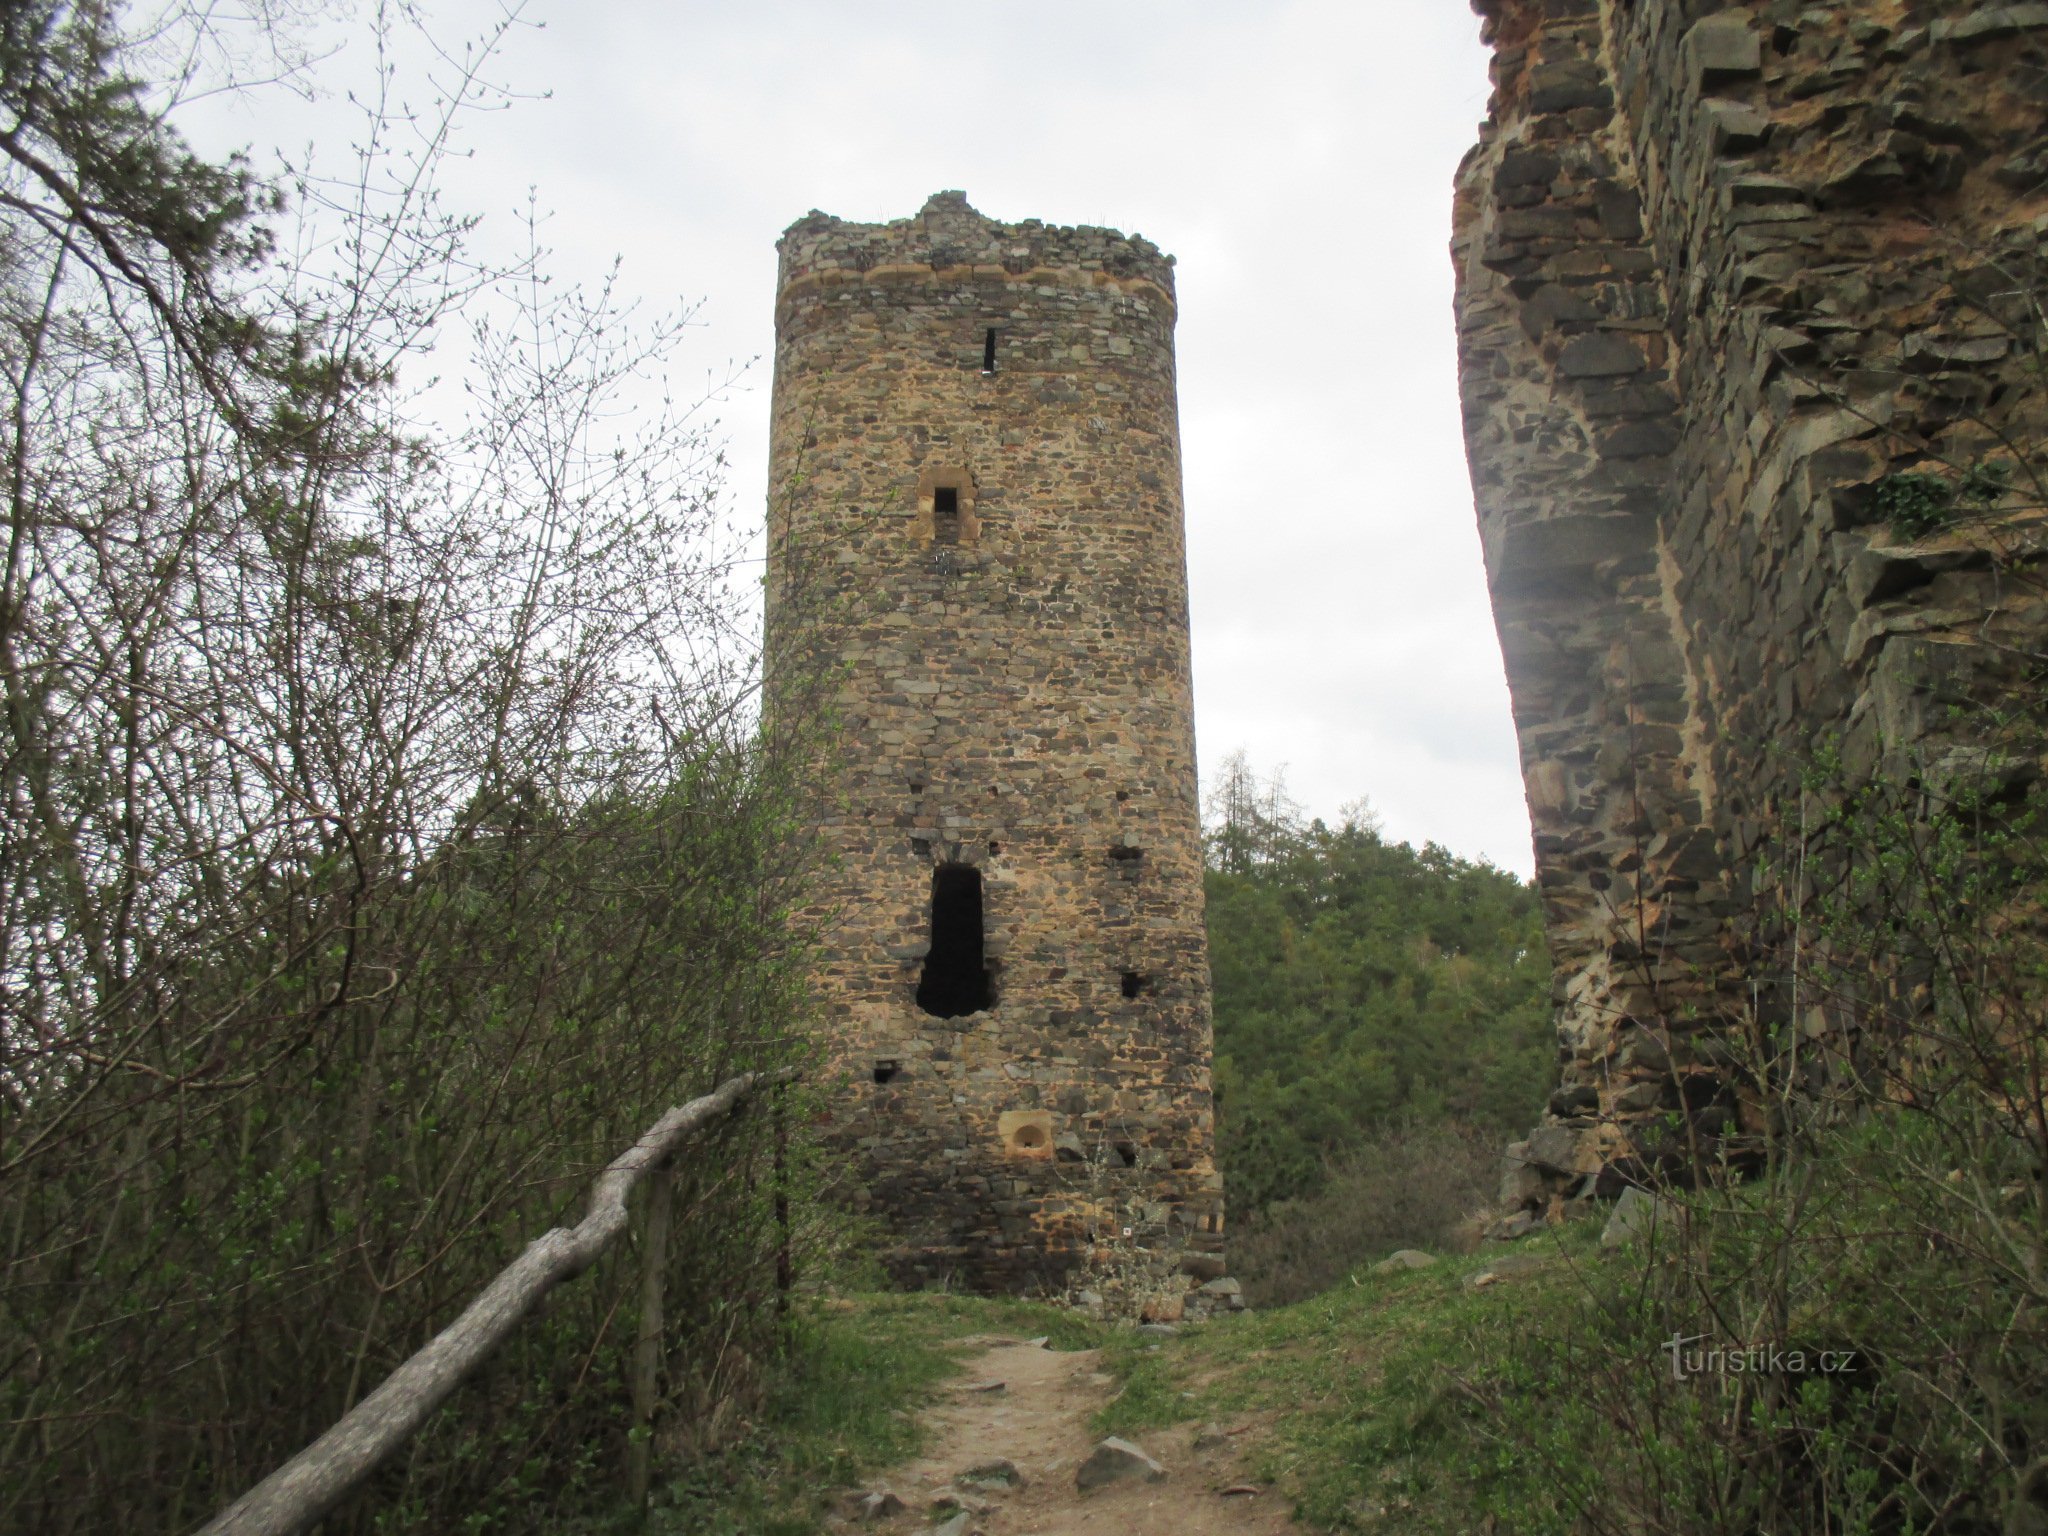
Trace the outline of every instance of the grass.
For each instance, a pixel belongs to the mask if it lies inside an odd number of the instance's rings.
[[[1579,1223],[1517,1246],[1516,1254],[1548,1251],[1556,1262],[1475,1291],[1462,1280],[1501,1257],[1501,1251],[1443,1258],[1428,1268],[1379,1276],[1362,1270],[1320,1295],[1285,1307],[1218,1319],[1160,1344],[1119,1333],[1105,1349],[1105,1366],[1123,1380],[1123,1390],[1097,1417],[1097,1430],[1139,1438],[1148,1430],[1197,1419],[1256,1426],[1250,1471],[1294,1498],[1303,1525],[1319,1531],[1467,1532],[1478,1510],[1521,1499],[1530,1473],[1511,1446],[1487,1433],[1485,1416],[1462,1384],[1512,1355],[1511,1342],[1555,1307],[1558,1293],[1580,1285],[1578,1267],[1593,1250],[1597,1227]]]
[[[1030,1302],[939,1294],[878,1293],[810,1303],[798,1322],[789,1355],[760,1408],[731,1444],[693,1464],[667,1468],[666,1487],[658,1487],[649,1530],[671,1536],[804,1536],[816,1531],[835,1492],[857,1486],[863,1475],[916,1454],[921,1440],[915,1412],[961,1371],[962,1340],[984,1334],[1050,1335],[1054,1349],[1090,1348],[1104,1343],[1109,1331],[1068,1310]]]
[[[1479,1509],[1522,1507],[1541,1474],[1497,1434],[1466,1383],[1483,1378],[1495,1386],[1513,1345],[1583,1282],[1579,1266],[1594,1254],[1597,1225],[1581,1223],[1532,1238],[1512,1253],[1548,1253],[1554,1262],[1477,1291],[1462,1282],[1509,1250],[1443,1258],[1428,1268],[1379,1276],[1362,1269],[1321,1295],[1288,1306],[1221,1317],[1160,1340],[1037,1303],[950,1295],[871,1293],[823,1304],[806,1316],[790,1368],[738,1442],[674,1478],[652,1529],[670,1536],[810,1536],[836,1493],[919,1450],[916,1412],[962,1369],[962,1340],[984,1335],[1051,1336],[1055,1348],[1096,1348],[1121,1387],[1090,1428],[1130,1437],[1191,1420],[1253,1426],[1248,1471],[1294,1500],[1306,1531],[1465,1532]]]

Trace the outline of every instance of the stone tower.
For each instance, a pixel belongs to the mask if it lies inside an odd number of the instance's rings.
[[[870,226],[811,212],[781,239],[769,502],[768,643],[777,710],[791,712],[794,687],[829,721],[808,811],[824,852],[824,938],[813,979],[835,1073],[828,1139],[854,1153],[862,1205],[886,1226],[895,1278],[1013,1291],[1053,1283],[1092,1249],[1139,1248],[1146,1263],[1221,1273],[1221,1182],[1212,1158],[1211,1051],[1174,368],[1172,260],[1143,239],[1097,228],[995,223],[947,191],[910,219]]]

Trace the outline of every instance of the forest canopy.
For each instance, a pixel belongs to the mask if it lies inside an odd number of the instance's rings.
[[[1206,889],[1215,1017],[1215,1076],[1220,1153],[1235,1219],[1320,1188],[1328,1165],[1400,1119],[1453,1120],[1504,1143],[1538,1120],[1554,1072],[1549,1013],[1550,970],[1534,888],[1507,871],[1460,858],[1431,843],[1420,850],[1384,839],[1366,808],[1356,807],[1334,828],[1299,815],[1278,777],[1260,777],[1238,753],[1226,761],[1209,798]]]

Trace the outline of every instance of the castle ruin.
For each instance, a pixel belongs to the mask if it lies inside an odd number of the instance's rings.
[[[831,735],[809,788],[808,819],[823,847],[823,941],[813,973],[833,1071],[826,1140],[854,1154],[859,1204],[888,1229],[887,1265],[898,1282],[1015,1290],[1055,1284],[1091,1251],[1130,1250],[1204,1278],[1222,1273],[1222,1186],[1212,1155],[1211,1037],[1172,333],[1176,315],[1171,260],[1141,238],[1102,229],[993,222],[947,191],[909,219],[873,226],[810,213],[781,238],[772,416],[767,619],[771,677],[783,694],[801,677],[821,696]]]
[[[1887,487],[1957,488],[1974,466],[2038,464],[2048,425],[2040,343],[2048,201],[2048,4],[1876,0],[1821,6],[1790,0],[1474,0],[1495,53],[1490,117],[1458,180],[1454,253],[1468,446],[1492,594],[1515,712],[1554,973],[1563,1082],[1544,1125],[1514,1150],[1510,1198],[1537,1209],[1659,1158],[1659,1139],[1741,1161],[1760,1112],[1724,1047],[1732,1025],[1785,1006],[1749,919],[1759,862],[1785,859],[1813,805],[1801,771],[1823,753],[1848,784],[1877,775],[1942,796],[1984,768],[1970,711],[2026,696],[2048,623],[2034,564],[2043,552],[2039,494],[1988,496],[1985,517],[1905,528],[1885,511]],[[1803,1064],[1816,1072],[1856,1023],[1816,1005],[1778,1023],[1817,1042]]]

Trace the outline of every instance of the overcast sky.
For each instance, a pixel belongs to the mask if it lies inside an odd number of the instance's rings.
[[[1178,347],[1198,740],[1205,781],[1225,754],[1242,746],[1258,768],[1279,768],[1305,809],[1334,821],[1344,803],[1367,797],[1391,836],[1530,871],[1529,834],[1496,638],[1488,611],[1459,428],[1448,243],[1451,176],[1485,110],[1486,79],[1477,21],[1459,0],[1071,0],[827,3],[823,0],[529,0],[494,72],[536,98],[469,122],[449,195],[507,233],[533,186],[562,272],[588,281],[622,256],[624,287],[656,307],[703,300],[686,363],[700,374],[759,359],[718,411],[731,443],[734,514],[758,519],[764,496],[776,236],[810,208],[868,222],[910,216],[934,190],[960,188],[985,215],[1138,231],[1178,258]],[[264,159],[304,137],[300,110],[270,100],[218,126]],[[368,62],[360,39],[314,71],[332,95]],[[491,12],[468,1],[435,6],[437,32],[459,39]]]

